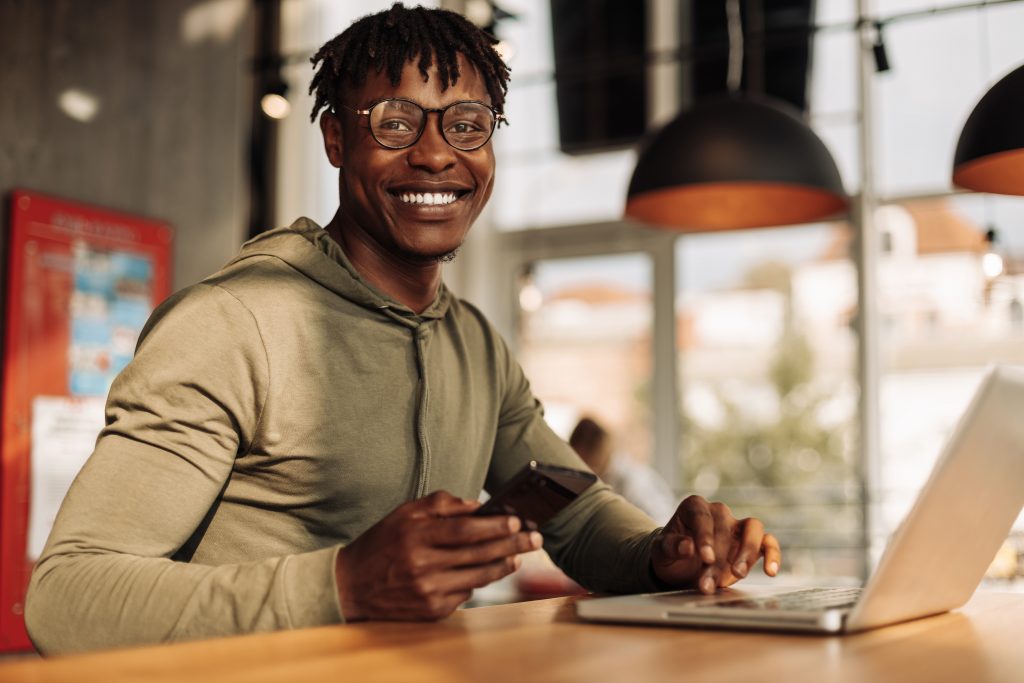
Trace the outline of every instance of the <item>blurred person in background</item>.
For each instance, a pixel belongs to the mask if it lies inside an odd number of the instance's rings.
[[[677,500],[667,482],[654,469],[615,452],[612,437],[600,424],[590,417],[584,417],[578,422],[569,439],[569,444],[587,465],[595,473],[618,494],[656,520],[670,518],[676,509]]]
[[[725,505],[690,495],[660,526],[599,482],[538,532],[527,532],[515,516],[474,517],[480,490],[497,491],[532,459],[578,469],[587,466],[545,423],[541,406],[503,339],[475,307],[452,294],[442,282],[442,265],[452,259],[491,195],[496,170],[491,135],[503,118],[508,69],[492,46],[497,41],[454,12],[399,5],[359,20],[316,52],[311,90],[328,160],[338,170],[339,208],[325,228],[306,218],[257,236],[221,271],[161,303],[144,328],[134,358],[114,382],[107,399],[105,424],[92,455],[69,490],[31,579],[25,613],[29,634],[42,653],[54,653],[374,619],[431,620],[448,616],[479,588],[514,572],[521,554],[544,546],[565,572],[591,590],[629,592],[695,587],[707,593],[742,579],[763,557],[766,573],[775,576],[782,558],[777,541],[756,518],[736,520]]]

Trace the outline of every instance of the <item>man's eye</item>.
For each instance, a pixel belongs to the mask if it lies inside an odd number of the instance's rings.
[[[405,121],[396,119],[382,121],[377,127],[382,130],[397,132],[408,132],[412,130],[411,126]]]
[[[448,131],[455,134],[468,134],[478,132],[482,130],[478,125],[470,121],[459,121],[461,122],[456,122],[449,126]]]

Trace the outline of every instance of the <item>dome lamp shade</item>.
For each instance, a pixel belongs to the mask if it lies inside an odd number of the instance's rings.
[[[771,97],[734,94],[706,100],[677,116],[643,144],[630,184],[625,212],[627,217],[657,227],[685,232],[699,232],[799,224],[836,217],[846,212],[849,204],[836,163],[819,137],[802,121],[799,112],[789,104]]]
[[[953,167],[953,185],[976,191],[1010,195],[1024,195],[1024,64],[998,81],[979,101],[965,123],[955,153]]]

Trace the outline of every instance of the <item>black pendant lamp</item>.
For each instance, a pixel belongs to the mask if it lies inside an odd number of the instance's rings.
[[[798,109],[776,98],[739,94],[742,61],[742,38],[738,2],[728,0],[730,42],[728,96],[705,100],[679,115],[643,144],[629,187],[625,216],[658,227],[686,232],[697,232],[797,224],[833,217],[844,212],[849,204],[837,167],[826,146],[802,120]]]
[[[960,137],[954,157],[953,183],[960,187],[981,192],[1011,195],[1024,195],[1024,64],[997,82],[980,100],[968,118]]]
[[[626,216],[659,227],[688,231],[707,231],[797,224],[810,222],[843,213],[849,204],[836,164],[823,142],[801,120],[797,109],[774,98],[732,95],[703,102],[678,116],[651,138],[642,150],[628,190]]]

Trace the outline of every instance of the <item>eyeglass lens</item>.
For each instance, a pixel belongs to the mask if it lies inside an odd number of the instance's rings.
[[[378,142],[386,147],[400,148],[412,145],[419,137],[426,122],[426,111],[415,103],[403,100],[384,100],[373,106],[370,112],[371,131]],[[480,103],[460,102],[445,108],[441,116],[441,129],[445,140],[453,147],[466,151],[475,149],[486,143],[494,129],[495,117],[491,109]]]

